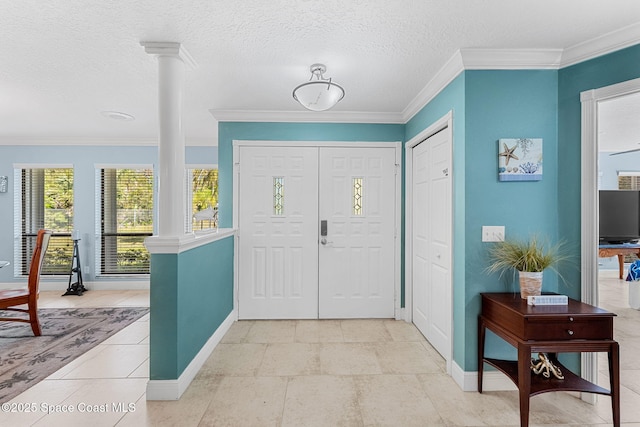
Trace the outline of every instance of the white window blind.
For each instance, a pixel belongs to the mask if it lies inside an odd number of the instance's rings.
[[[58,168],[15,168],[14,178],[17,185],[15,193],[15,221],[14,228],[16,239],[14,255],[15,261],[14,274],[27,276],[38,230],[43,228],[53,231],[40,274],[47,275],[65,275],[69,274],[73,249],[71,235],[73,228],[73,169],[64,167]]]
[[[144,239],[153,234],[153,183],[154,179],[152,169],[102,168],[97,170],[97,179],[99,198],[97,205],[98,212],[96,216],[99,220],[97,227],[100,245],[96,250],[98,264],[97,269],[98,275],[126,275],[149,274],[150,270],[150,256],[144,245]]]
[[[640,190],[640,171],[618,171],[618,190]]]

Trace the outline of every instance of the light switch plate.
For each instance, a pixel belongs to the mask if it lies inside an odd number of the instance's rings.
[[[482,242],[497,242],[504,241],[505,235],[505,226],[482,226]]]

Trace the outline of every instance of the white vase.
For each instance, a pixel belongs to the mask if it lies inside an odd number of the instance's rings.
[[[519,277],[521,298],[526,300],[528,296],[536,296],[541,295],[543,272],[527,272],[519,271]]]

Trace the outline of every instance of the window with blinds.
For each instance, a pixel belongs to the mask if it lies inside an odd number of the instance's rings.
[[[209,229],[214,229],[218,227],[217,207],[218,201],[218,168],[192,168],[187,170],[186,188],[187,200],[187,206],[185,230],[187,232]]]
[[[640,172],[627,172],[620,171],[618,174],[618,190],[640,190]]]
[[[152,169],[104,168],[97,170],[99,188],[97,192],[99,196],[98,210],[100,246],[96,251],[98,259],[98,271],[100,275],[125,275],[150,274],[150,255],[144,245],[144,239],[153,234],[153,186],[154,178]]]
[[[27,276],[38,230],[43,228],[53,231],[40,274],[47,275],[65,275],[69,274],[73,250],[71,235],[73,228],[73,168],[61,167],[59,168],[25,168],[15,169],[14,178],[20,189],[15,192],[15,235],[19,237],[16,242],[15,253],[16,265],[15,270],[17,274]]]

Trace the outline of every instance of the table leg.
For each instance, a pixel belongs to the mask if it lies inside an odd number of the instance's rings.
[[[524,344],[518,344],[518,382],[520,411],[520,423],[521,427],[528,427],[529,423],[529,415],[531,380],[531,371],[530,367],[531,359],[531,351],[530,347]]]
[[[624,263],[624,254],[618,254],[619,270],[619,279],[623,279]]]
[[[614,427],[620,427],[621,420],[620,419],[620,392],[619,369],[619,344],[615,342],[612,343],[608,354],[611,397],[613,418]]]
[[[478,383],[477,388],[479,393],[482,393],[483,379],[484,354],[485,334],[486,328],[482,316],[480,316],[478,320],[478,379]]]

